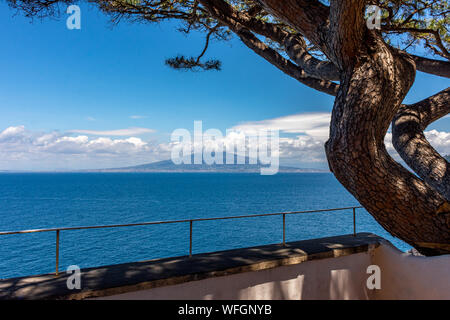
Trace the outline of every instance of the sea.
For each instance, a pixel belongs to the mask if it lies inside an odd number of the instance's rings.
[[[47,228],[139,223],[144,222],[220,217],[347,207],[360,205],[353,196],[341,186],[331,173],[281,173],[271,176],[263,176],[256,173],[1,173],[0,178],[0,231],[8,231]],[[189,223],[176,223],[118,228],[61,231],[59,247],[59,269],[63,272],[69,265],[76,265],[82,268],[185,255],[189,254]],[[192,242],[193,254],[283,242],[283,216],[262,217],[194,222]],[[0,279],[48,273],[55,271],[56,231],[12,235],[0,235]],[[286,242],[353,233],[353,210],[331,212],[307,213],[286,216]],[[364,209],[356,209],[356,232],[372,232],[387,239],[402,251],[410,250],[410,246],[386,232]]]

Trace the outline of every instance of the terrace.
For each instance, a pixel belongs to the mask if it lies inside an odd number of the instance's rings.
[[[45,232],[56,232],[55,273],[49,274],[0,280],[0,299],[280,299],[450,299],[450,278],[448,271],[450,256],[420,257],[401,252],[384,239],[372,233],[356,233],[356,211],[359,207],[342,208],[213,218],[147,222],[132,224],[74,227],[0,232],[5,235]],[[81,275],[81,289],[68,289],[67,281],[71,274],[59,271],[59,238],[61,232],[84,229],[121,228],[172,223],[185,223],[189,225],[189,254],[185,256],[168,258],[83,269]],[[192,248],[194,223],[228,219],[254,218],[281,214],[283,221],[282,243],[193,255]],[[353,234],[291,242],[286,242],[286,215],[317,213],[344,210],[353,213]],[[367,267],[377,265],[381,271],[381,289],[372,289],[367,286],[367,280],[371,275]]]

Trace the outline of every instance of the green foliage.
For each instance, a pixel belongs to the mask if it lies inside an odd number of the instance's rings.
[[[404,49],[415,49],[426,48],[430,54],[449,59],[450,41],[450,35],[449,31],[450,21],[450,6],[449,1],[445,0],[438,1],[420,0],[379,0],[377,4],[384,10],[383,28],[386,33],[386,37],[393,42],[393,35],[398,38],[396,42],[401,43]]]
[[[199,60],[193,57],[176,56],[178,57],[167,59],[165,64],[177,70],[191,70],[195,71],[202,70],[208,71],[209,70],[214,70],[221,71],[221,62],[217,60],[209,60],[205,62],[199,62]]]

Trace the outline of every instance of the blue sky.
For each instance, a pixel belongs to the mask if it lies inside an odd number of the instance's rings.
[[[122,23],[113,27],[106,17],[94,8],[81,5],[82,15],[81,30],[67,30],[65,14],[59,20],[31,20],[14,14],[5,3],[0,3],[0,32],[3,45],[0,54],[0,133],[8,128],[22,128],[15,131],[10,129],[8,137],[20,132],[22,142],[52,134],[57,138],[87,136],[89,141],[108,137],[111,141],[137,138],[154,147],[168,142],[172,131],[178,127],[192,130],[194,120],[202,120],[204,128],[216,128],[223,131],[227,128],[299,114],[330,113],[334,99],[298,83],[253,53],[237,40],[226,42],[213,42],[207,55],[212,58],[219,58],[223,64],[222,72],[177,72],[164,65],[164,60],[179,54],[196,55],[203,49],[203,36],[198,34],[186,36],[176,31],[177,25],[173,23],[163,23],[158,25]],[[54,150],[38,156],[30,146],[15,151],[11,145],[3,146],[0,142],[0,170],[71,169],[134,164],[157,160],[164,156],[148,149],[145,154],[126,153],[109,157],[107,153],[71,156],[69,150],[63,149],[64,157]],[[418,73],[417,81],[407,98],[407,103],[420,100],[447,87],[449,80]],[[318,167],[326,166],[325,160],[292,158],[289,162]],[[444,132],[450,131],[450,118],[434,123],[429,129]],[[116,131],[130,128],[141,128],[136,131]],[[445,143],[448,136],[441,136]]]

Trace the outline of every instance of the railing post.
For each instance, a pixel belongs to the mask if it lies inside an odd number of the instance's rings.
[[[285,222],[286,214],[283,214],[283,246],[287,245],[286,244],[285,240],[287,239],[285,239],[286,231]]]
[[[353,235],[356,236],[356,209],[357,208],[353,207]]]
[[[194,221],[190,220],[190,237],[189,252],[189,256],[191,259],[192,255],[192,240],[193,226],[193,222]]]
[[[56,230],[56,258],[55,275],[58,276],[59,274],[59,245],[60,233],[60,229]]]

